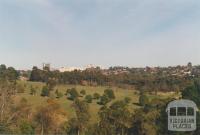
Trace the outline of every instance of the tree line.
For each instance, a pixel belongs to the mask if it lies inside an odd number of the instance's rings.
[[[98,68],[90,70],[89,69],[83,70],[85,71],[76,70],[69,72],[64,72],[62,73],[58,71],[51,71],[47,68],[43,70],[36,68],[38,67],[33,67],[32,71],[31,72],[29,80],[31,81],[48,82],[49,80],[50,79],[55,81],[56,83],[61,84],[74,84],[96,86],[98,85],[115,86],[126,88],[135,88],[138,90],[143,91],[147,91],[155,94],[159,91],[165,91],[163,92],[173,91],[177,92],[182,90],[186,87],[191,84],[195,77],[191,76],[177,76],[171,75],[166,72],[159,71],[159,72],[153,74],[142,70],[136,70],[132,69],[129,73],[113,74],[104,74],[103,71]]]

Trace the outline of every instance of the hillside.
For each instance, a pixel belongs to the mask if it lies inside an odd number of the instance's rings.
[[[59,85],[54,88],[49,97],[42,97],[41,94],[42,87],[46,84],[39,82],[33,82],[27,81],[29,82],[23,81],[22,81],[17,82],[25,87],[25,89],[24,93],[18,93],[14,98],[16,102],[14,103],[17,103],[23,98],[27,99],[29,104],[32,106],[33,111],[38,107],[42,105],[46,105],[48,99],[52,99],[56,100],[65,111],[66,111],[68,119],[75,117],[75,113],[73,108],[72,105],[73,101],[69,100],[64,94],[66,93],[67,89],[74,88],[80,93],[81,89],[86,91],[86,95],[93,95],[94,93],[98,93],[101,95],[103,94],[104,90],[110,88],[114,91],[116,98],[111,102],[109,104],[113,103],[113,102],[118,100],[122,100],[126,97],[128,97],[131,99],[131,103],[129,106],[130,111],[134,112],[135,109],[140,107],[139,105],[138,107],[139,100],[138,102],[139,96],[139,92],[133,89],[125,89],[114,87],[99,86],[95,87],[90,86],[72,85]],[[99,110],[102,105],[97,104],[98,100],[94,100],[89,104],[91,117],[91,121],[92,123],[96,122],[98,118],[98,114],[97,114]],[[148,94],[149,99],[159,98],[164,99],[164,98],[173,97],[177,96],[178,95],[172,92],[164,93],[160,92],[156,95],[154,95]],[[55,91],[57,90],[63,94],[64,96],[60,98],[56,98]],[[36,94],[34,95],[30,95],[31,87],[35,88],[36,90]],[[79,99],[84,100],[85,95],[84,97],[79,97]]]

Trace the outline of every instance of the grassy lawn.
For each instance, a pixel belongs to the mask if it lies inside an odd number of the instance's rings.
[[[25,82],[19,81],[21,82],[17,82],[25,86],[25,92],[23,93],[17,94],[17,96],[15,98],[16,104],[21,98],[25,98],[27,99],[29,104],[31,105],[33,110],[42,105],[48,104],[47,103],[47,97],[42,97],[40,96],[42,87],[44,86],[44,83],[34,82]],[[86,95],[88,94],[93,95],[94,93],[98,93],[101,95],[102,95],[105,89],[109,88],[110,87],[102,86],[94,87],[90,86],[70,85],[60,85],[56,86],[55,90],[51,92],[51,96],[49,97],[55,98],[55,94],[54,94],[56,89],[64,94],[65,94],[66,90],[70,88],[76,88],[79,93],[81,90],[85,90],[86,91]],[[110,88],[113,89],[114,93],[115,93],[116,99],[111,102],[113,102],[117,100],[121,100],[125,98],[126,97],[130,97],[131,99],[131,103],[129,106],[130,110],[134,111],[135,109],[139,107],[139,106],[135,105],[138,103],[139,95],[137,91],[132,89],[125,89],[114,87]],[[69,119],[73,117],[75,117],[74,108],[73,110],[72,104],[73,102],[67,99],[66,96],[61,97],[63,98],[56,99],[57,101],[64,110],[66,111],[68,118]],[[101,106],[97,104],[97,100],[93,100],[93,102],[89,104],[90,108],[91,119],[91,123],[93,123],[97,121],[98,119],[98,111]],[[157,97],[158,98],[166,98],[175,94],[173,93],[169,94],[165,94],[161,93],[162,94],[158,94],[158,96],[153,95],[149,95],[150,99]],[[31,86],[37,89],[36,95],[30,95],[30,88]],[[81,99],[84,99],[84,97],[81,97]]]

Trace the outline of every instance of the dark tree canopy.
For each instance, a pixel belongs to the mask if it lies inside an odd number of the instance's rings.
[[[65,95],[67,95],[68,99],[73,100],[77,99],[79,96],[79,94],[75,88],[72,88],[67,90]]]
[[[199,106],[200,106],[200,97],[199,99],[200,95],[200,80],[195,80],[193,84],[194,85],[189,86],[183,90],[182,94],[182,98],[187,99],[189,99],[193,101]]]

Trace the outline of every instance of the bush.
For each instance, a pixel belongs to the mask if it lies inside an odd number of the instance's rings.
[[[93,94],[93,99],[97,99],[97,101],[100,97],[100,94],[96,93]]]
[[[97,103],[101,105],[105,105],[111,101],[111,99],[106,95],[104,95],[100,97],[100,101]]]
[[[73,89],[68,89],[65,95],[67,95],[68,99],[70,100],[74,100],[78,98],[79,96],[79,94],[75,88],[71,88]]]
[[[87,103],[92,103],[92,99],[93,99],[91,95],[86,95],[85,100]]]
[[[49,90],[47,86],[43,86],[41,94],[41,96],[49,96],[50,93]]]
[[[113,90],[111,89],[107,89],[104,91],[104,95],[105,95],[109,96],[107,97],[111,99],[115,99],[115,95]]]
[[[129,104],[131,102],[131,98],[129,97],[125,97],[124,100],[125,103]]]
[[[81,95],[85,95],[86,93],[86,91],[85,90],[81,90],[80,93]]]

